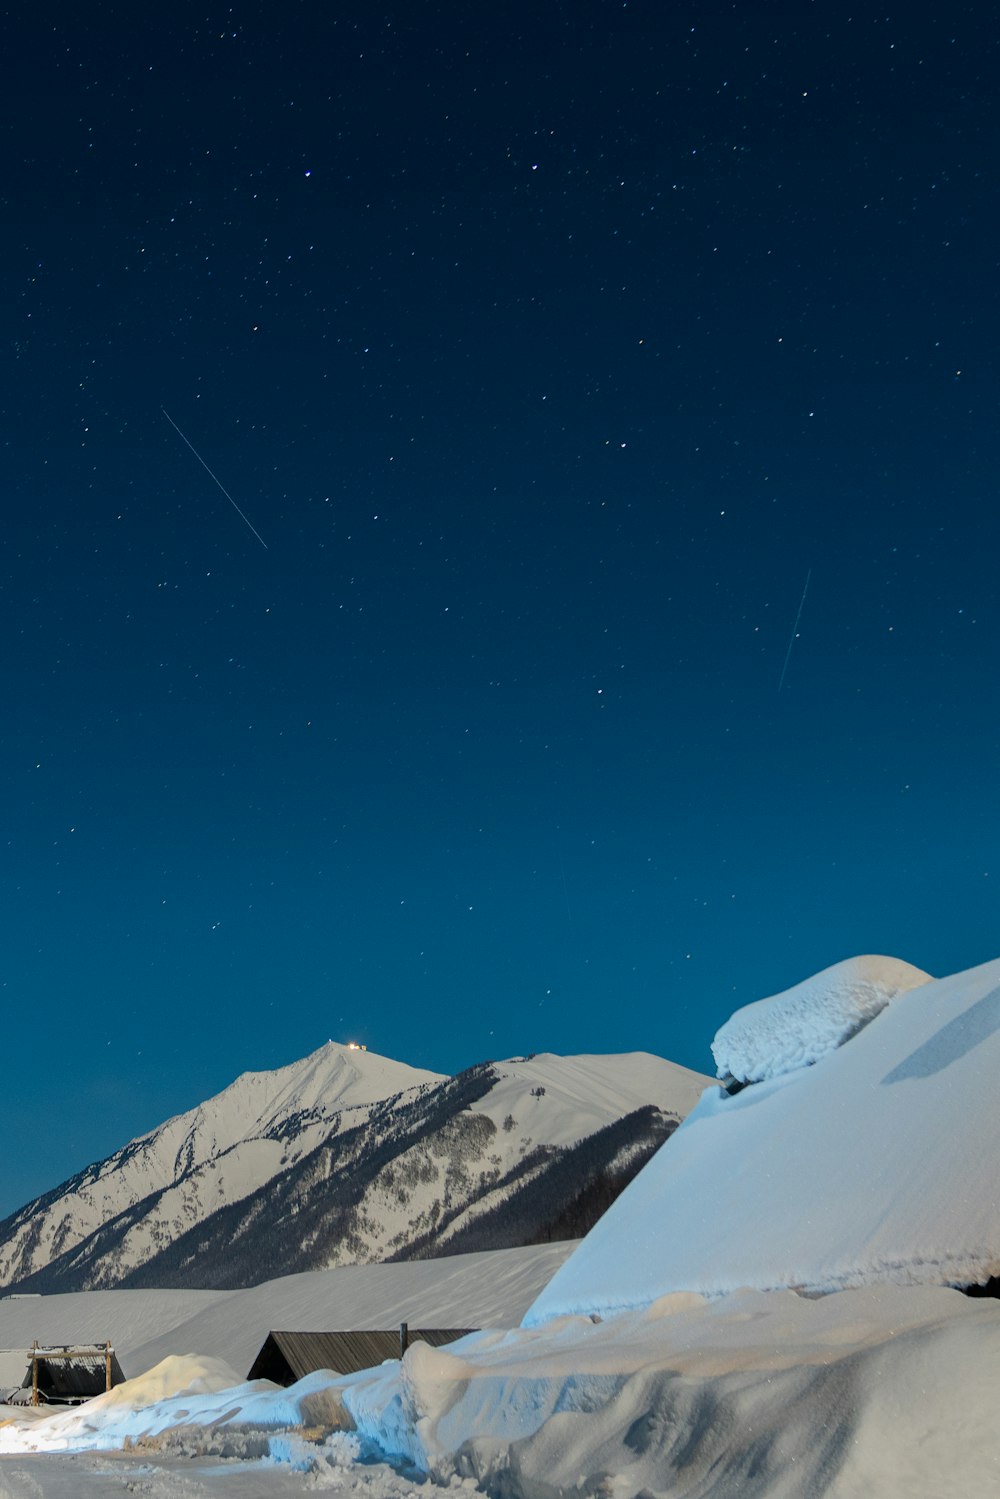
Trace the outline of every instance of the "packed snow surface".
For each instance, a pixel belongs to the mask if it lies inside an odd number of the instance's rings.
[[[758,1083],[730,1097],[714,1087],[601,1219],[527,1314],[530,1325],[564,1313],[607,1313],[648,1304],[666,1293],[687,1290],[714,1295],[744,1286],[822,1291],[886,1282],[958,1285],[981,1282],[1000,1272],[1000,1201],[994,1181],[1000,1138],[997,1080],[1000,1075],[1000,960],[945,979],[921,983],[814,1066]]]
[[[865,956],[841,961],[788,990],[739,1009],[718,1031],[711,1045],[720,1078],[730,1077],[744,1083],[765,1080],[814,1063],[849,1039],[897,997],[929,981],[931,976],[904,962],[887,957]]]
[[[441,1350],[413,1344],[404,1359],[344,1379],[319,1371],[284,1391],[266,1382],[224,1384],[233,1373],[213,1360],[174,1358],[81,1409],[49,1415],[18,1411],[0,1437],[0,1493],[46,1495],[45,1469],[31,1467],[35,1487],[2,1488],[10,1463],[32,1454],[130,1447],[132,1460],[146,1465],[122,1487],[151,1495],[218,1493],[223,1473],[204,1466],[205,1458],[242,1458],[249,1474],[239,1494],[291,1492],[281,1480],[298,1471],[302,1492],[345,1487],[397,1499],[414,1492],[407,1465],[452,1491],[478,1489],[501,1499],[669,1494],[675,1499],[919,1499],[995,1499],[1000,1471],[994,1395],[1000,1384],[1000,1304],[943,1289],[888,1286],[805,1300],[791,1293],[740,1292],[709,1302],[696,1295],[669,1296],[646,1309],[596,1324],[588,1318],[562,1318],[536,1330],[479,1332]],[[373,1458],[392,1459],[403,1469],[400,1477],[367,1466]],[[263,1464],[276,1475],[270,1491],[252,1485]],[[190,1479],[174,1465],[186,1457]]]

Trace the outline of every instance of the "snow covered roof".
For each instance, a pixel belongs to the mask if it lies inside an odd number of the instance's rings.
[[[997,1080],[1000,1074],[1000,965],[999,960],[949,978],[918,983],[841,1045],[809,1065],[761,1081],[731,1097],[714,1087],[606,1214],[528,1310],[526,1326],[567,1312],[602,1313],[647,1305],[664,1294],[683,1290],[715,1295],[743,1287],[821,1291],[884,1282],[953,1285],[981,1282],[1000,1271],[1000,1197],[994,1184],[1000,1136]],[[870,981],[864,960],[858,982]],[[830,987],[813,980],[816,993]]]

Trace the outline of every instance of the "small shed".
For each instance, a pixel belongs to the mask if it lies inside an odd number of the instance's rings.
[[[466,1335],[471,1329],[411,1329],[404,1322],[398,1329],[315,1332],[270,1331],[248,1374],[248,1379],[266,1379],[286,1387],[318,1369],[328,1369],[340,1374],[348,1374],[376,1366],[388,1359],[400,1358],[410,1343],[420,1341],[439,1347]]]
[[[23,1375],[22,1388],[32,1390],[32,1404],[79,1404],[124,1382],[125,1377],[111,1343],[55,1346],[40,1346],[36,1341],[26,1355],[28,1366]]]

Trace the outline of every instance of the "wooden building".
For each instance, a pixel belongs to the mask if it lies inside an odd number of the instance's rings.
[[[79,1404],[124,1382],[125,1377],[111,1343],[55,1346],[40,1346],[36,1341],[27,1355],[28,1366],[21,1387],[32,1391],[32,1404]]]
[[[270,1331],[248,1374],[248,1379],[266,1379],[286,1387],[315,1370],[324,1369],[340,1374],[347,1374],[377,1366],[388,1359],[399,1359],[409,1344],[420,1340],[438,1348],[466,1335],[470,1329],[411,1329],[404,1322],[398,1329],[319,1332]]]

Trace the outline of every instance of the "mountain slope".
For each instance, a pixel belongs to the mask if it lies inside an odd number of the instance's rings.
[[[534,1057],[477,1066],[451,1079],[417,1071],[373,1055],[330,1045],[280,1074],[249,1074],[206,1105],[164,1125],[0,1224],[0,1280],[27,1290],[63,1291],[123,1286],[239,1287],[297,1271],[530,1242],[582,1232],[689,1111],[708,1080],[649,1054],[600,1057]]]
[[[114,1223],[119,1223],[122,1266],[140,1263],[224,1203],[237,1200],[260,1187],[340,1128],[358,1127],[373,1108],[442,1081],[440,1075],[409,1067],[373,1053],[329,1043],[303,1060],[273,1071],[243,1074],[218,1095],[136,1139],[105,1160],[92,1165],[0,1223],[0,1286],[18,1283]]]

